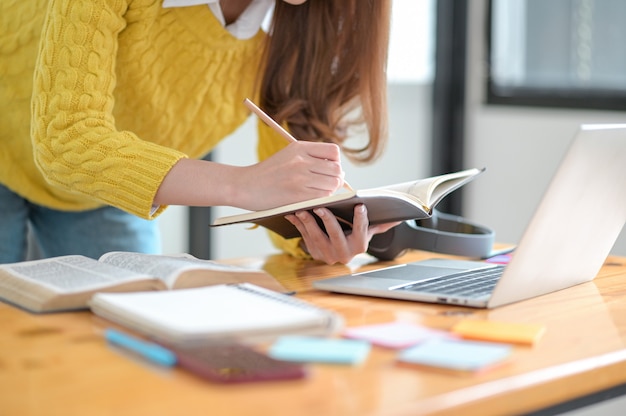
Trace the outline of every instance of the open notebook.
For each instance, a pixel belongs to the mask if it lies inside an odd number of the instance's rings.
[[[509,264],[504,266],[481,262],[434,259],[372,271],[322,280],[314,283],[316,288],[337,292],[409,300],[490,308],[534,297],[593,280],[613,246],[626,221],[626,124],[582,125],[544,195]]]

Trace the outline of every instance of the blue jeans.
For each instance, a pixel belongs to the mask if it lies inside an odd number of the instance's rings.
[[[41,257],[51,257],[70,254],[81,254],[89,257],[96,258],[109,251],[131,251],[157,254],[161,252],[161,243],[157,222],[142,219],[113,207],[105,207],[87,211],[73,212],[60,211],[33,204],[0,184],[0,263],[11,263],[25,260],[28,252],[28,232],[29,226],[38,248],[38,252]]]

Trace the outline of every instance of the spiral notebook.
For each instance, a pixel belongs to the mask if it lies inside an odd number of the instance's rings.
[[[341,317],[333,312],[310,304],[291,296],[268,290],[252,284],[245,283],[217,285],[207,287],[169,291],[122,293],[98,293],[90,300],[89,305],[94,314],[138,332],[165,344],[182,347],[192,347],[212,342],[261,340],[287,334],[325,335],[339,331],[343,325]]]

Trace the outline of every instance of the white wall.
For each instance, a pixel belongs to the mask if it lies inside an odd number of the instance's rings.
[[[465,163],[469,166],[487,166],[487,173],[466,188],[470,191],[465,194],[465,215],[477,222],[489,225],[497,231],[496,240],[517,243],[559,162],[580,124],[585,123],[626,122],[626,115],[618,112],[542,109],[507,106],[488,106],[484,104],[486,57],[484,48],[485,18],[485,0],[469,2],[470,14],[468,84],[466,130],[466,154]],[[621,235],[613,250],[615,254],[626,255],[626,233],[623,229]],[[587,222],[593,218],[580,219]]]
[[[189,253],[189,248],[188,240],[189,238],[189,208],[181,206],[171,206],[162,214],[157,219],[161,233],[162,243],[162,248],[163,254],[172,254]]]

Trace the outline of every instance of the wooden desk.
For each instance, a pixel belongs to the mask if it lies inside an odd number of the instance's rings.
[[[260,259],[239,259],[236,263],[263,267],[301,298],[343,314],[348,326],[386,322],[400,319],[438,328],[448,328],[458,320],[471,315],[484,319],[539,323],[547,325],[547,333],[535,347],[516,347],[510,365],[475,376],[447,375],[397,366],[394,362],[395,351],[374,347],[366,362],[359,366],[312,365],[310,378],[303,380],[223,386],[208,383],[178,369],[166,370],[123,356],[104,342],[101,331],[106,324],[88,312],[32,315],[0,302],[0,415],[195,415],[388,415],[448,414],[480,415],[521,413],[534,411],[626,383],[626,258],[610,257],[594,282],[493,310],[479,310],[327,293],[311,289],[311,281],[348,272],[347,266],[327,266],[293,259],[283,254]],[[379,267],[389,263],[368,264],[370,258],[351,263],[351,269]],[[411,252],[399,260],[403,262],[434,256],[430,253]]]

